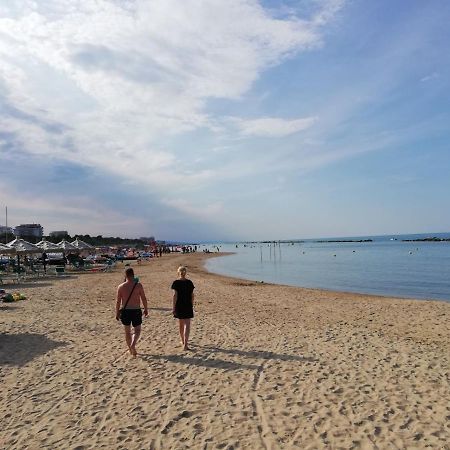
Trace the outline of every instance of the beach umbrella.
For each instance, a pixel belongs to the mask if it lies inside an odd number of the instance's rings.
[[[77,238],[71,243],[71,244],[79,250],[90,250],[94,249],[94,247],[87,243]]]
[[[0,244],[0,254],[12,254],[16,253],[15,249],[7,246],[8,245]]]
[[[29,242],[24,240],[24,239],[17,238],[7,244],[8,247],[11,248],[15,249],[16,253],[19,254],[23,254],[42,253],[41,249],[35,245]]]
[[[47,253],[52,254],[59,253],[63,253],[64,255],[64,250],[57,244],[48,241],[44,238],[35,245],[42,249],[45,254],[45,258],[43,253],[42,263],[43,262],[44,271],[46,274],[46,266],[48,262],[49,262]]]
[[[79,250],[73,244],[63,239],[63,240],[56,244],[58,247],[65,251],[72,251]]]
[[[35,245],[44,251],[48,253],[59,253],[65,251],[57,244],[55,244],[44,239],[39,242]]]
[[[14,249],[17,255],[17,259],[19,274],[20,272],[20,255],[33,254],[40,253],[44,252],[40,248],[33,244],[23,239],[17,238],[7,244],[8,247]]]

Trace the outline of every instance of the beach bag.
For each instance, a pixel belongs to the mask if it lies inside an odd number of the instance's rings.
[[[3,296],[3,302],[8,303],[14,302],[15,301],[13,295],[9,293]]]
[[[123,312],[127,305],[135,288],[138,283],[139,282],[135,282],[135,283],[132,289],[126,302],[123,307],[119,309],[119,319],[123,318],[122,317]]]

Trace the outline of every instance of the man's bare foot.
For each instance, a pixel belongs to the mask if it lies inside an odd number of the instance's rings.
[[[137,356],[137,352],[135,347],[134,346],[130,346],[130,353],[131,353],[133,357],[136,357]]]
[[[188,346],[184,346],[183,350],[184,348],[184,351],[190,351],[191,350]]]

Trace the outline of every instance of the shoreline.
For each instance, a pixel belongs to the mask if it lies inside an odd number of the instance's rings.
[[[223,257],[235,254],[234,252],[217,252],[219,253],[205,254],[210,256],[205,258],[205,261],[203,265],[204,271],[209,274],[241,281],[244,282],[249,282],[261,285],[271,285],[289,288],[300,289],[308,291],[312,291],[327,292],[331,295],[339,294],[388,299],[411,301],[449,303],[450,305],[450,299],[437,299],[427,298],[405,297],[401,297],[393,295],[388,295],[367,293],[350,291],[343,291],[318,287],[308,287],[278,283],[254,280],[238,277],[231,275],[223,274],[210,271],[206,268],[206,263],[207,259],[217,257]]]
[[[221,255],[175,254],[132,266],[145,287],[151,316],[144,320],[137,359],[130,356],[124,340],[123,326],[114,319],[115,289],[122,282],[125,265],[119,264],[112,272],[56,278],[18,287],[29,299],[15,303],[0,304],[0,369],[1,379],[0,413],[3,418],[0,439],[6,448],[77,448],[180,449],[283,448],[307,450],[330,448],[373,450],[380,448],[448,448],[450,433],[448,422],[450,354],[450,305],[444,302],[397,299],[252,282],[208,272],[203,265],[207,258]],[[172,298],[170,287],[179,265],[185,265],[196,288],[195,309],[189,352],[183,351],[179,344],[178,325],[171,312]]]

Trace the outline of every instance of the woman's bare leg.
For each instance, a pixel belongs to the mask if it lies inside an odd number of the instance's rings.
[[[184,321],[183,319],[179,319],[179,332],[181,341],[181,345],[184,347],[185,346],[184,341]]]
[[[185,319],[184,322],[185,322],[184,325],[184,348],[185,350],[189,350],[188,343],[190,332],[190,319]]]

